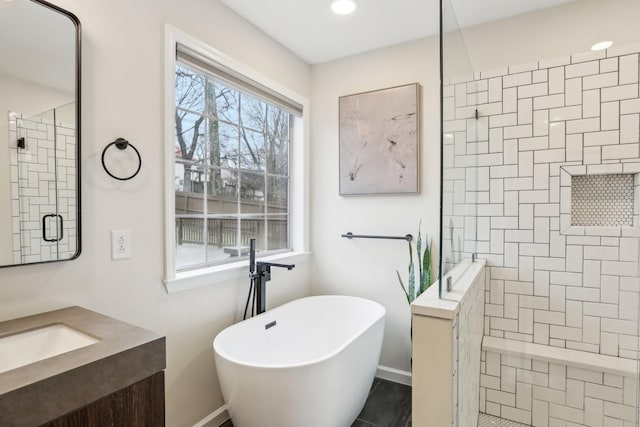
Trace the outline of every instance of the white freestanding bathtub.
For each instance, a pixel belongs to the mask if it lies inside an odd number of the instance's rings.
[[[213,343],[220,384],[234,427],[346,427],[351,425],[363,407],[375,375],[382,344],[385,310],[380,304],[366,299],[344,296],[315,296],[296,300],[229,327],[217,335]]]

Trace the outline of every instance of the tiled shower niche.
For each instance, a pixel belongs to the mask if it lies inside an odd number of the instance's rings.
[[[578,175],[572,177],[571,220],[571,225],[578,226],[599,226],[606,227],[633,226],[634,184],[634,178],[632,174],[605,174],[601,175]]]
[[[593,235],[612,236],[627,235],[632,227],[638,227],[640,215],[640,165],[636,163],[620,164],[565,166],[560,167],[560,230],[563,235]]]

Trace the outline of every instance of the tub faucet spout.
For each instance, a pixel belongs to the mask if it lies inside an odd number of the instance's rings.
[[[257,303],[257,314],[260,314],[266,311],[266,283],[271,280],[271,267],[287,268],[287,270],[291,270],[296,266],[293,264],[286,264],[266,262],[255,262],[255,239],[250,239],[250,277],[255,288]]]

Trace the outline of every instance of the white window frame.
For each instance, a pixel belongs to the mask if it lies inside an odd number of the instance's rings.
[[[310,116],[309,101],[302,96],[215,49],[172,25],[165,24],[165,64],[164,88],[165,98],[164,119],[165,129],[164,160],[164,177],[165,273],[164,282],[167,292],[171,293],[210,285],[220,282],[240,278],[248,275],[248,259],[235,262],[176,272],[175,253],[175,185],[174,169],[175,165],[175,87],[176,47],[180,44],[269,88],[298,103],[303,106],[303,117],[294,119],[300,121],[294,127],[290,147],[290,181],[289,194],[290,206],[289,219],[291,251],[261,258],[265,260],[283,262],[301,262],[306,260],[310,254],[308,242],[309,230],[308,221],[309,207],[309,182],[308,178],[309,164],[308,151],[310,134],[309,127]]]

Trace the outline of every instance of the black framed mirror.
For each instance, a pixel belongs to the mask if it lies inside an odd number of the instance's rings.
[[[76,15],[43,0],[12,0],[0,2],[0,126],[0,267],[69,260],[77,258],[81,251],[80,178],[80,77],[81,27]]]

